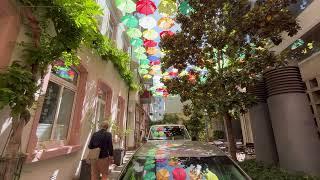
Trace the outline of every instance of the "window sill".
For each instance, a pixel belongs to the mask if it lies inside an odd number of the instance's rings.
[[[54,148],[43,150],[34,151],[32,154],[29,154],[26,160],[26,163],[29,163],[36,162],[49,159],[60,156],[65,155],[67,155],[78,151],[82,148],[81,147],[80,145],[69,145],[71,146],[65,145],[67,146],[62,146]]]

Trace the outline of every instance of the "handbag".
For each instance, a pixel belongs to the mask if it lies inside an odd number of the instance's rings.
[[[89,152],[87,156],[87,160],[91,160],[89,161],[93,160],[97,160],[99,157],[100,152],[100,148],[97,148],[93,149],[89,149]]]

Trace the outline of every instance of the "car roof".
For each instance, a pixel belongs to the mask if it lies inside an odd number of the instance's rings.
[[[221,156],[225,156],[225,155],[220,149],[213,145],[208,144],[208,143],[193,141],[176,140],[174,141],[157,141],[153,142],[153,141],[148,142],[138,149],[134,156],[139,157],[157,157],[161,158],[170,157],[202,157]]]

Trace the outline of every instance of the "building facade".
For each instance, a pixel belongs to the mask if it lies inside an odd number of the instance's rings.
[[[36,100],[30,120],[23,129],[20,151],[27,154],[27,159],[22,169],[20,177],[22,180],[37,179],[78,179],[81,168],[81,160],[85,158],[88,152],[87,146],[91,136],[98,128],[98,123],[108,118],[122,130],[129,129],[129,134],[123,138],[114,137],[114,147],[130,149],[137,146],[135,142],[138,138],[133,138],[136,132],[145,133],[145,119],[148,119],[148,109],[143,107],[140,103],[140,98],[137,91],[131,91],[111,61],[105,61],[88,49],[82,48],[78,55],[81,61],[77,67],[65,67],[63,60],[57,60],[53,66],[49,68],[42,84],[40,93],[36,95]],[[4,69],[21,56],[21,48],[15,44],[24,41],[31,41],[25,36],[26,28],[23,24],[22,17],[14,3],[8,0],[0,1],[0,67]],[[114,41],[118,48],[131,54],[131,49],[129,41],[124,32],[125,28],[120,22],[121,12],[116,9],[112,1],[97,1],[103,11],[103,16],[98,17],[101,33]],[[11,119],[8,108],[0,111],[0,126],[1,130],[0,141],[0,149],[3,150],[11,129]],[[138,82],[139,78],[136,67],[136,61],[131,61],[131,68]],[[146,117],[140,118],[141,113]],[[137,122],[144,125],[137,126]]]

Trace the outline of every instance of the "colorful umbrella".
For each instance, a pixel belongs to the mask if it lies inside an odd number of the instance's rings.
[[[153,40],[157,38],[158,36],[158,34],[155,30],[151,29],[149,30],[145,30],[143,33],[143,37],[148,40]]]
[[[144,16],[146,17],[142,17],[139,21],[139,25],[142,27],[146,29],[150,29],[154,28],[157,24],[156,20],[151,16]]]
[[[151,61],[155,61],[161,59],[159,57],[155,56],[148,56],[150,57],[146,57]]]
[[[186,180],[187,176],[186,171],[185,173],[185,169],[181,168],[176,168],[172,171],[173,177],[173,179],[178,180]]]
[[[161,63],[161,61],[159,60],[154,61],[150,62],[150,65],[160,65]]]
[[[190,15],[188,14],[194,11],[194,9],[188,4],[190,3],[186,0],[187,1],[182,1],[184,2],[180,3],[179,8],[178,8],[181,13],[181,14],[186,15]]]
[[[130,43],[133,47],[137,47],[142,46],[143,42],[143,40],[139,38],[132,38],[130,41]]]
[[[129,14],[127,15],[126,15],[121,18],[121,22],[125,25],[130,28],[134,28],[138,26],[138,19],[134,16]]]
[[[122,0],[121,2],[117,1],[119,2],[116,2],[116,7],[124,13],[131,13],[135,11],[136,9],[135,3],[131,0]]]
[[[149,47],[149,49],[148,47],[146,52],[148,53],[146,54],[153,55],[157,53],[157,48],[153,47]]]
[[[169,17],[163,17],[161,18],[160,18],[158,22],[158,26],[163,29],[169,29],[174,26],[174,20]]]
[[[150,61],[147,59],[140,59],[140,65],[143,65],[148,64],[146,65],[150,64]]]
[[[153,14],[156,10],[157,9],[155,3],[150,0],[138,0],[138,2],[136,4],[136,11],[142,14],[149,15],[149,14]]]
[[[142,36],[142,34],[140,30],[136,28],[129,28],[127,31],[127,35],[131,38],[138,38]]]
[[[146,49],[143,47],[137,47],[134,51],[135,53],[142,54],[146,52]]]
[[[152,40],[144,40],[144,46],[147,47],[153,47],[157,46],[157,42],[156,42]]]
[[[147,56],[144,54],[135,54],[135,57],[140,60],[141,59],[147,59]]]
[[[156,175],[156,179],[159,180],[169,180],[170,174],[168,170],[166,169],[159,169],[161,170],[157,171]]]
[[[158,8],[160,13],[165,14],[170,16],[174,15],[177,11],[177,3],[176,5],[175,1],[171,0],[162,0],[159,5]]]
[[[160,33],[160,37],[163,38],[167,36],[172,36],[175,34],[173,32],[169,30],[170,31],[163,31]]]
[[[146,69],[141,69],[140,68],[139,73],[143,75],[148,73],[148,70]]]
[[[145,65],[141,65],[138,67],[145,69],[147,69],[151,67],[147,64],[143,64]]]
[[[115,0],[115,5],[118,6],[122,3],[122,0]]]
[[[147,74],[146,74],[142,77],[145,79],[151,79],[153,77],[151,75]]]

